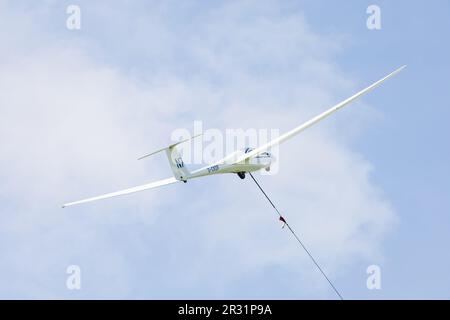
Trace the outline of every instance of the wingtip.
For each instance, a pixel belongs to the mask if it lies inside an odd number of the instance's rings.
[[[403,65],[400,67],[395,71],[393,72],[399,72],[406,68],[407,66],[408,65]]]
[[[383,81],[396,75],[401,72],[401,71],[407,67],[407,65],[404,65],[396,69],[383,79]]]

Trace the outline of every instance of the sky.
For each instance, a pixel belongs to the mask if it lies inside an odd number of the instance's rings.
[[[286,229],[282,229],[276,215],[250,179],[241,180],[235,175],[215,176],[94,203],[62,209],[64,203],[169,177],[171,173],[163,154],[137,162],[137,157],[169,144],[175,130],[193,131],[195,122],[201,121],[203,129],[221,133],[229,129],[279,130],[282,134],[405,64],[408,68],[363,98],[280,147],[276,173],[256,176],[346,299],[450,299],[450,258],[448,254],[450,211],[449,93],[448,83],[450,47],[448,41],[450,3],[446,1],[348,1],[339,4],[329,1],[139,1],[0,1],[0,299],[336,299],[335,294]],[[380,7],[381,30],[369,30],[366,23],[370,4]],[[67,7],[76,4],[81,12],[80,29],[67,29]],[[67,288],[68,266],[79,266],[81,283],[79,291]],[[382,288],[368,290],[368,266],[379,266]],[[212,142],[205,138],[199,142],[206,146]]]

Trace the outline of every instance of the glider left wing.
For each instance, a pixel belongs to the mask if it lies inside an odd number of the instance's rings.
[[[181,182],[173,177],[149,183],[144,185],[138,186],[123,190],[102,195],[86,199],[65,204],[62,206],[63,208],[74,205],[95,201],[123,195],[129,194],[158,187],[167,185],[179,182]]]

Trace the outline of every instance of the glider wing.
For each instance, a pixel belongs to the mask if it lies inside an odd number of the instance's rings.
[[[175,183],[180,181],[173,177],[149,183],[144,185],[138,186],[123,190],[102,195],[86,199],[68,203],[63,205],[63,208],[74,205],[95,201],[128,194],[150,189]]]
[[[349,104],[358,98],[367,93],[378,86],[382,83],[395,75],[405,68],[407,66],[403,66],[396,70],[385,77],[347,99],[334,106],[321,114],[315,117],[301,125],[288,132],[269,142],[255,149],[250,152],[243,155],[237,159],[236,163],[241,162],[258,154],[267,150],[273,146],[278,145],[287,140],[295,136],[304,130],[317,123],[330,115],[340,109]]]

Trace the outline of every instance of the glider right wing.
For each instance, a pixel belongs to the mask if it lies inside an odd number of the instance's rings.
[[[407,66],[402,66],[388,75],[352,96],[329,109],[301,125],[288,132],[269,142],[245,154],[237,159],[236,163],[241,162],[258,154],[267,150],[273,146],[278,145],[291,138],[295,136],[304,130],[317,123],[340,109],[346,106],[358,98],[362,96],[378,86],[385,81],[397,74]]]

